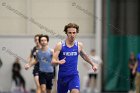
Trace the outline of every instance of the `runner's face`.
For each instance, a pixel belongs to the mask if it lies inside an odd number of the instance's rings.
[[[72,41],[72,43],[75,39],[77,34],[76,28],[68,28],[67,30],[67,34],[68,40]]]
[[[42,37],[41,40],[41,46],[45,46],[48,45],[47,38],[46,37]]]
[[[34,38],[36,39],[34,40],[37,46],[38,44],[39,46],[39,37],[38,36]]]

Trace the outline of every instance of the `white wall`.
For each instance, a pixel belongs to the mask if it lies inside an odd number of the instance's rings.
[[[31,50],[34,45],[33,36],[0,36],[0,57],[3,62],[3,65],[0,69],[0,89],[4,90],[5,91],[10,91],[11,85],[11,68],[13,63],[15,59],[14,55],[10,55],[6,50],[12,51],[15,55],[16,54],[22,58],[26,60],[28,56],[29,55]],[[94,49],[94,37],[78,37],[77,40],[83,42],[85,51],[86,51],[88,54],[93,47]],[[31,69],[28,71],[22,69],[22,74],[26,80],[27,89],[35,88],[35,85],[33,80],[32,69]],[[86,75],[86,70],[83,65],[82,62],[84,62],[80,56],[79,58],[79,63],[78,67],[80,75],[81,81],[81,85],[83,82],[83,76]],[[52,49],[59,40],[60,42],[60,39],[51,37],[50,40],[49,45]],[[24,64],[25,64],[22,60],[21,62],[22,68],[24,68]]]
[[[35,21],[48,28],[48,29],[52,29],[55,33],[63,34],[62,33],[64,26],[70,22],[72,22],[77,23],[80,27],[80,34],[83,35],[93,35],[93,23],[94,19],[93,10],[94,0],[30,0],[1,0],[0,3],[0,23],[1,27],[0,30],[0,34],[7,35],[31,35],[38,33],[45,33],[47,32],[43,29],[40,29],[38,25],[30,21],[29,19],[33,18]],[[46,33],[49,34],[51,33]]]

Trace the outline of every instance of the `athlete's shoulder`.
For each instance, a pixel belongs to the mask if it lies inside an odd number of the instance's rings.
[[[56,44],[58,46],[60,46],[62,43],[62,41],[61,41]]]
[[[54,50],[61,50],[62,46],[62,42],[58,42],[56,45]]]
[[[61,47],[62,46],[62,42],[58,42],[56,45],[56,47]]]
[[[79,54],[83,48],[83,43],[82,42],[78,42],[78,46]]]
[[[78,42],[78,46],[82,48],[83,47],[83,43],[82,42]]]
[[[32,49],[31,53],[32,53],[36,51],[36,47],[35,45]]]

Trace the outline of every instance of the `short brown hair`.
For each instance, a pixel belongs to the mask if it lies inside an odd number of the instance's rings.
[[[70,28],[76,28],[77,33],[79,33],[79,26],[77,24],[73,23],[68,23],[70,24],[65,25],[64,30],[65,33],[67,33],[67,29]]]
[[[33,37],[35,38],[40,36],[41,35],[43,34],[37,34]]]
[[[39,36],[39,43],[41,43],[41,38],[44,37],[48,40],[46,41],[49,42],[49,36],[47,35],[43,35],[43,34]]]

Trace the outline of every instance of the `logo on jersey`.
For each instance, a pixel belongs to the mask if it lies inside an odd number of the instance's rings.
[[[77,52],[63,52],[63,55],[66,56],[77,56]]]
[[[46,62],[48,62],[46,58],[44,57],[41,58],[42,62],[48,63]]]

